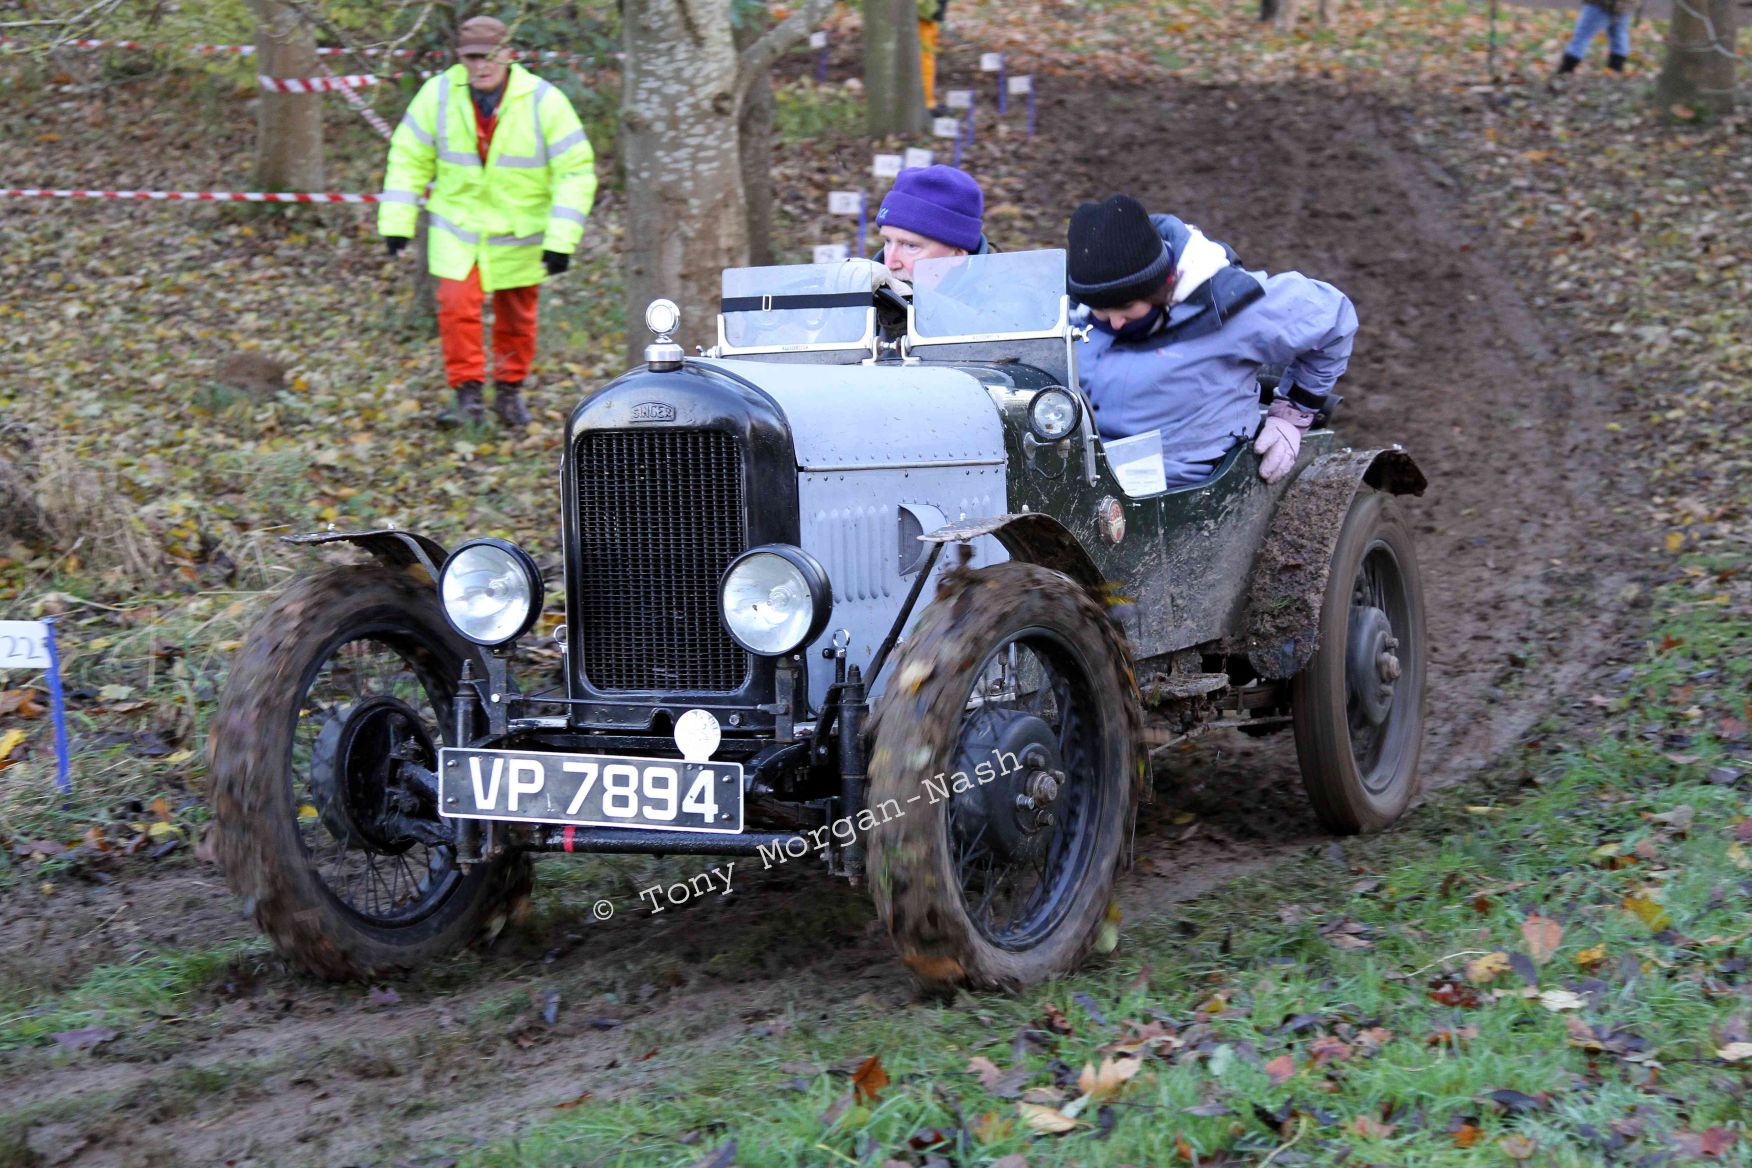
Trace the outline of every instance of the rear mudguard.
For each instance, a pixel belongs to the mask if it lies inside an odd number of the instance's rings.
[[[336,542],[348,542],[369,552],[380,562],[392,568],[405,569],[417,566],[425,571],[435,586],[442,565],[449,554],[444,546],[429,537],[417,533],[390,528],[359,531],[328,530],[281,537],[284,542],[303,545],[315,545]]]
[[[1396,446],[1388,449],[1340,451],[1317,458],[1298,475],[1279,504],[1253,567],[1246,607],[1238,634],[1239,646],[1258,675],[1267,679],[1289,679],[1307,664],[1317,648],[1321,609],[1337,538],[1358,488],[1364,485],[1395,494],[1422,495],[1428,482],[1409,454]]]

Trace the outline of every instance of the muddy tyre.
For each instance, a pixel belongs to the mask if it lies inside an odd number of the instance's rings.
[[[461,872],[447,822],[437,817],[435,794],[404,772],[392,749],[431,772],[437,748],[453,730],[452,700],[456,678],[469,651],[444,622],[432,586],[401,571],[375,565],[339,568],[306,578],[286,590],[254,626],[230,673],[212,729],[210,762],[216,853],[229,884],[284,958],[317,976],[337,980],[405,973],[497,931],[530,887],[529,859],[520,853]]]
[[[1081,963],[1103,922],[1126,845],[1142,774],[1139,696],[1121,632],[1087,591],[1059,572],[1010,561],[965,574],[925,611],[901,651],[875,711],[870,776],[869,870],[876,908],[903,960],[929,984],[1013,988],[1065,973]]]
[[[1420,789],[1419,768],[1424,726],[1424,689],[1427,649],[1422,588],[1411,535],[1388,495],[1363,487],[1354,498],[1336,542],[1320,617],[1319,645],[1311,661],[1291,680],[1292,721],[1301,775],[1317,818],[1327,829],[1343,835],[1382,828],[1397,820]]]

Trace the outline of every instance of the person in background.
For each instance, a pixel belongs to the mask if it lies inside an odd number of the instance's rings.
[[[940,39],[941,28],[946,15],[947,0],[917,0],[917,26],[920,51],[920,67],[925,106],[935,114],[943,112],[936,99],[936,57]]]
[[[1244,270],[1232,249],[1170,215],[1150,215],[1130,196],[1115,195],[1100,203],[1084,203],[1073,213],[1068,227],[1066,289],[1093,330],[1079,353],[1079,374],[1103,438],[1121,438],[1159,430],[1168,489],[1193,485],[1208,477],[1234,445],[1252,439],[1262,480],[1275,483],[1295,468],[1302,436],[1326,402],[1328,392],[1347,366],[1358,321],[1352,302],[1334,286],[1293,272],[1274,275]],[[1260,418],[1259,367],[1276,363],[1287,366],[1263,424]]]
[[[436,277],[439,327],[448,383],[455,393],[455,409],[440,416],[441,425],[484,422],[483,299],[493,299],[494,412],[504,426],[523,427],[531,420],[521,392],[535,353],[539,287],[544,279],[565,271],[580,242],[596,189],[593,151],[572,104],[560,90],[512,62],[504,23],[479,15],[460,25],[457,46],[460,62],[424,83],[392,137],[377,226],[392,256],[402,253],[415,232],[419,202],[429,183],[429,270]]]
[[[1556,93],[1563,85],[1563,79],[1580,65],[1593,39],[1603,30],[1607,32],[1609,53],[1606,67],[1615,72],[1623,72],[1630,50],[1630,0],[1584,0],[1579,13],[1573,35],[1547,88]]]

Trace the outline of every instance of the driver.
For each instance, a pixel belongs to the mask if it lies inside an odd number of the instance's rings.
[[[1243,270],[1233,250],[1170,215],[1149,215],[1134,198],[1117,194],[1099,204],[1083,203],[1073,214],[1068,229],[1067,290],[1094,329],[1079,357],[1080,374],[1103,438],[1121,438],[1159,429],[1168,488],[1191,485],[1206,479],[1236,442],[1253,438],[1261,477],[1270,484],[1284,477],[1295,465],[1302,435],[1326,401],[1327,393],[1347,366],[1358,321],[1352,302],[1338,288],[1293,271],[1276,275]],[[1288,366],[1262,426],[1259,417],[1258,367],[1279,362]]]
[[[976,181],[964,171],[941,164],[901,171],[875,217],[884,245],[873,258],[901,278],[911,282],[914,263],[922,259],[973,254],[987,254],[995,250],[983,233],[984,194]]]

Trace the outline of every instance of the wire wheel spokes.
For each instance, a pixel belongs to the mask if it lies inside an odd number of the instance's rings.
[[[343,906],[374,924],[393,926],[414,923],[442,903],[460,877],[453,847],[421,838],[407,829],[410,821],[438,822],[432,792],[402,777],[402,757],[429,771],[435,768],[435,746],[443,741],[442,719],[450,707],[431,655],[387,635],[360,633],[338,643],[316,667],[305,686],[294,734],[290,773],[297,832],[314,874]]]
[[[968,776],[949,800],[946,816],[950,857],[965,909],[977,930],[996,946],[1028,949],[1056,927],[1093,860],[1095,812],[1103,797],[1098,739],[1100,721],[1082,657],[1054,632],[1036,627],[1013,635],[993,649],[974,678],[958,734],[952,774]],[[977,768],[984,762],[992,766],[983,776]]]

